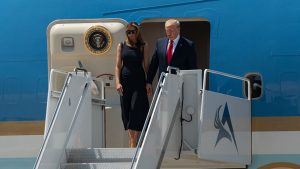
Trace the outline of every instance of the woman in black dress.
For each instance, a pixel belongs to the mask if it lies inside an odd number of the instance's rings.
[[[122,114],[122,119],[125,130],[128,130],[129,140],[129,147],[136,147],[139,135],[143,127],[149,108],[149,104],[146,89],[146,85],[145,72],[147,72],[148,60],[148,48],[147,44],[143,41],[140,32],[139,25],[133,22],[127,25],[126,30],[126,40],[118,45],[117,49],[116,62],[115,72],[116,78],[116,89],[120,95],[121,106]]]

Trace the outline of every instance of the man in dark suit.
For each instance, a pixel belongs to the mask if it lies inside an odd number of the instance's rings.
[[[180,22],[174,19],[170,19],[165,22],[165,29],[167,37],[163,38],[157,40],[154,53],[151,61],[147,75],[147,84],[146,86],[148,94],[152,94],[152,82],[156,74],[158,66],[159,68],[159,74],[166,71],[168,66],[176,67],[182,70],[196,69],[196,52],[195,47],[193,42],[181,36],[180,35]]]

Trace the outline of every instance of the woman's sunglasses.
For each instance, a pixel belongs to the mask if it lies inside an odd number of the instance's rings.
[[[135,30],[127,30],[126,33],[127,35],[132,34],[136,34],[137,31]]]

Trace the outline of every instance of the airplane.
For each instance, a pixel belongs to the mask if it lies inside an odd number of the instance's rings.
[[[256,1],[210,0],[178,1],[160,1],[138,2],[129,0],[124,2],[114,1],[107,2],[91,1],[85,2],[76,0],[71,2],[67,1],[35,1],[27,2],[5,1],[1,2],[1,20],[4,24],[0,30],[1,39],[0,43],[2,51],[1,57],[2,79],[0,84],[1,88],[0,135],[0,163],[3,168],[32,168],[36,159],[44,138],[47,98],[50,69],[47,32],[53,23],[57,23],[61,20],[83,20],[120,19],[123,23],[135,21],[141,24],[143,37],[153,48],[156,39],[164,36],[164,21],[169,18],[177,18],[181,23],[181,34],[194,41],[197,46],[198,62],[198,69],[212,69],[250,79],[253,86],[251,106],[252,122],[252,161],[248,168],[300,168],[300,150],[298,143],[300,138],[299,95],[299,47],[299,9],[300,1]],[[210,77],[209,84],[209,89],[242,97],[247,97],[246,83],[241,89],[240,82],[233,82],[225,78]],[[111,67],[113,68],[113,62],[109,62]],[[87,64],[83,62],[83,67]]]

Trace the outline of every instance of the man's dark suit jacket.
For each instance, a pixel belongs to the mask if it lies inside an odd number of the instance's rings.
[[[193,42],[185,38],[180,36],[180,38],[175,49],[173,54],[172,57],[170,65],[167,64],[166,54],[168,42],[168,38],[162,38],[158,40],[157,40],[154,54],[153,54],[152,58],[147,75],[147,83],[148,83],[152,84],[153,78],[154,78],[157,71],[158,66],[159,68],[159,74],[161,74],[161,72],[166,72],[168,66],[178,67],[181,71],[182,70],[196,69],[196,52],[195,47]]]

